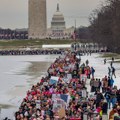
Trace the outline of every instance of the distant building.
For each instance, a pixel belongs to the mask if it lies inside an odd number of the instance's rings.
[[[26,29],[14,29],[16,30],[6,29],[0,28],[0,38],[1,40],[6,39],[28,39],[28,30]]]
[[[66,23],[64,17],[64,15],[60,12],[59,5],[58,3],[57,5],[57,9],[55,13],[52,18],[51,25],[51,27],[47,29],[47,23],[46,6],[46,0],[29,0],[28,21],[28,29],[17,29],[13,30],[9,29],[4,29],[0,28],[0,39],[45,39],[43,38],[52,39],[71,39],[72,35],[73,36],[75,29],[75,27],[66,28]]]
[[[57,36],[59,36],[63,35],[65,28],[66,30],[64,18],[63,14],[59,11],[59,4],[57,4],[57,9],[55,13],[52,18],[51,27],[52,32],[53,34],[57,34]]]
[[[29,10],[29,15],[27,16],[29,16],[28,20],[29,22],[28,27],[29,25],[28,32],[29,39],[41,39],[46,37],[47,26],[46,11],[46,0],[29,0],[29,4],[27,5],[29,5],[29,9],[28,12]]]
[[[64,15],[60,12],[59,5],[58,3],[57,5],[57,9],[55,13],[52,18],[51,24],[51,28],[48,28],[47,31],[47,38],[56,39],[66,39],[67,37],[67,39],[71,38],[71,36],[74,32],[75,28],[73,27],[66,29],[66,24],[64,19]]]

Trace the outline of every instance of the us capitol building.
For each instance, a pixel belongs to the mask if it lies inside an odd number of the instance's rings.
[[[47,29],[47,15],[46,4],[46,0],[29,0],[28,7],[28,38],[31,39],[42,39],[46,38],[51,39],[67,39],[71,38],[71,34],[72,35],[74,31],[74,27],[72,27],[68,29],[66,29],[66,27],[64,17],[62,13],[61,13],[59,8],[59,4],[57,4],[57,9],[55,13],[52,18],[51,25],[51,27]]]
[[[70,39],[74,32],[75,28],[74,27],[68,28],[66,28],[66,24],[64,19],[64,15],[60,12],[59,5],[58,3],[57,5],[57,9],[55,13],[52,18],[51,25],[51,27],[47,29],[47,33],[46,38],[51,39]]]

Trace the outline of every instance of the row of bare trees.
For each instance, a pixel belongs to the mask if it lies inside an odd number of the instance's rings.
[[[120,54],[120,0],[106,0],[105,3],[100,6],[101,7],[93,11],[89,18],[90,24],[89,28],[93,42],[97,42],[108,47],[110,51],[115,52],[119,52]]]

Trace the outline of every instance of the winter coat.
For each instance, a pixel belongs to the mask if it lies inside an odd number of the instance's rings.
[[[103,93],[100,93],[96,94],[96,102],[99,103],[100,103],[102,99],[104,99],[103,95],[101,94]]]
[[[108,108],[108,103],[107,102],[103,102],[102,106],[102,110],[103,114],[107,114]]]

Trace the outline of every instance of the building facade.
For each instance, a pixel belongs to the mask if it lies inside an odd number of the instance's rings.
[[[29,13],[28,17],[29,15],[28,19],[29,23],[28,24],[28,35],[29,39],[41,39],[46,37],[47,26],[47,22],[46,7],[46,0],[29,0],[29,4],[28,2],[29,7],[28,10],[29,11],[28,15]]]
[[[57,4],[57,9],[52,18],[51,25],[51,27],[47,29],[47,38],[56,39],[67,39],[71,38],[71,36],[74,31],[74,27],[68,28],[66,30],[66,25],[65,21],[64,16],[60,11],[59,6],[59,4]]]
[[[28,30],[26,29],[14,29],[16,30],[6,29],[0,28],[0,40],[7,40],[16,39],[14,40],[18,39],[22,40],[23,39],[28,39]]]
[[[64,33],[65,28],[66,30],[65,24],[64,17],[62,13],[60,12],[59,8],[59,4],[57,4],[57,9],[55,13],[52,18],[51,25],[51,27],[52,33],[59,37],[63,35]]]

